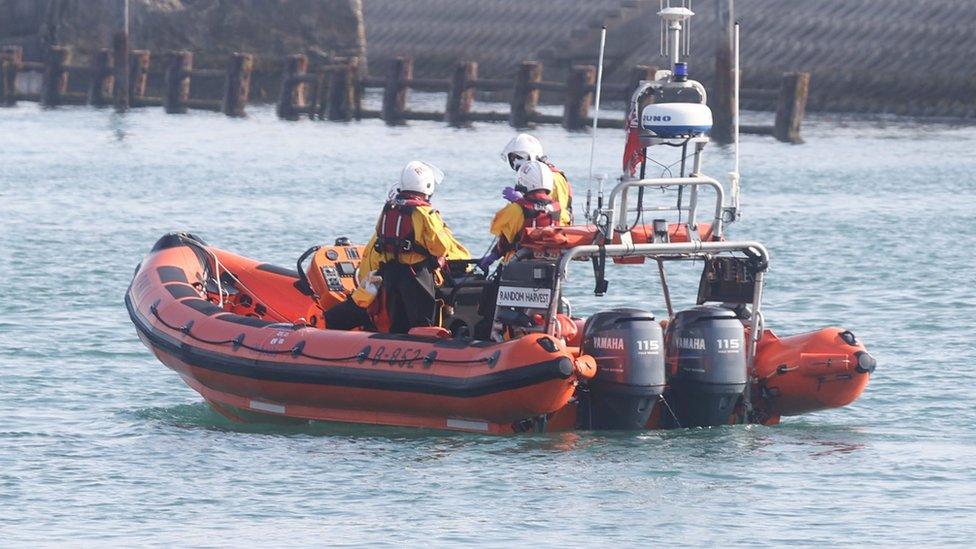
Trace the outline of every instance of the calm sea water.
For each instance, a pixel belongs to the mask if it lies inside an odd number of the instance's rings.
[[[26,105],[0,111],[0,547],[45,544],[259,545],[532,543],[545,545],[966,544],[976,539],[975,260],[976,128],[815,119],[804,129],[808,144],[796,147],[750,136],[743,143],[744,219],[729,230],[732,237],[763,240],[774,255],[766,293],[767,324],[783,334],[837,324],[854,330],[880,362],[865,396],[848,408],[787,419],[779,426],[616,434],[588,433],[495,437],[427,431],[321,425],[293,429],[232,425],[212,411],[138,342],[121,301],[134,267],[161,233],[190,229],[218,246],[287,266],[307,247],[343,235],[365,240],[386,191],[406,161],[421,157],[443,168],[449,176],[435,200],[458,235],[479,254],[488,244],[487,225],[511,174],[497,153],[514,132],[501,124],[456,131],[431,122],[390,129],[378,123],[282,123],[260,108],[246,121],[208,114],[168,117],[155,108],[121,116],[85,108],[48,112]],[[586,269],[577,267],[572,294],[577,311],[588,312],[626,303],[664,312],[650,267],[623,267],[610,272],[612,296],[594,299]],[[546,127],[537,133],[583,195],[590,138]],[[606,130],[598,143],[597,170],[615,173],[622,145],[620,132]],[[722,176],[730,167],[730,151],[715,149],[705,172]],[[696,272],[675,274],[679,298],[693,299]]]

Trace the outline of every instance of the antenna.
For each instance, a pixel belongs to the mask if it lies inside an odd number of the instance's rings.
[[[594,173],[593,169],[594,165],[595,149],[600,111],[601,98],[605,48],[607,30],[605,24],[601,30],[595,95],[594,104],[594,112],[592,128],[591,142],[589,162],[589,180],[590,187],[587,193],[587,198],[586,215],[590,216],[590,203],[592,182],[594,178]],[[602,199],[602,179],[600,185],[600,195]]]
[[[659,40],[660,41],[659,48],[659,53],[661,57],[667,57],[666,39],[667,31],[665,22],[663,18],[660,18],[659,25],[660,25]],[[659,13],[664,11],[665,7],[665,0],[660,0],[660,8]],[[668,7],[670,7],[670,0],[668,0]]]
[[[739,105],[740,101],[740,25],[736,21],[733,32],[733,95],[732,108],[734,165],[733,170],[730,174],[731,184],[731,205],[737,214],[739,206],[740,174],[740,151],[739,147],[740,121]]]
[[[671,68],[680,61],[682,55],[687,55],[689,50],[688,33],[683,39],[681,33],[682,23],[686,23],[695,13],[689,8],[691,0],[683,0],[680,7],[672,6],[670,0],[665,5],[665,0],[661,0],[661,9],[658,13],[661,19],[661,56],[670,57]]]
[[[685,57],[688,57],[690,53],[691,35],[691,23],[689,18],[684,25],[685,29],[684,36],[684,43],[683,52],[682,52]],[[690,11],[692,11],[692,0],[688,0],[685,2],[683,2],[683,6],[687,8]]]
[[[599,54],[595,95],[593,124],[592,125],[592,135],[590,151],[589,174],[589,180],[593,181],[593,169],[596,141],[601,100],[602,82],[606,36],[606,27],[604,26],[601,31]]]

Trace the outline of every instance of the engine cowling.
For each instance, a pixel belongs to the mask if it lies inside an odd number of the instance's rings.
[[[680,427],[727,425],[748,382],[744,326],[732,310],[715,306],[699,306],[676,314],[668,326],[667,341],[667,354],[669,391],[666,396]]]
[[[584,428],[632,430],[645,429],[649,418],[665,387],[665,372],[663,332],[650,312],[629,308],[621,308],[595,314],[587,320],[583,333],[583,352],[594,357],[597,363],[597,372],[589,387],[588,397],[582,408],[581,418]]]

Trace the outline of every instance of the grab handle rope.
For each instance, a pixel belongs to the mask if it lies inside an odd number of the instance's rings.
[[[222,340],[211,340],[200,337],[192,333],[193,321],[188,321],[184,326],[178,326],[170,323],[163,319],[158,312],[158,301],[150,306],[150,312],[161,324],[167,328],[199,342],[212,345],[232,345],[234,349],[242,348],[256,352],[272,355],[279,355],[290,354],[296,358],[300,356],[314,360],[329,362],[346,362],[355,360],[362,361],[368,358],[369,347],[364,348],[361,352],[351,356],[333,357],[327,357],[310,354],[304,351],[305,340],[300,341],[290,349],[271,350],[249,345],[244,342],[245,334],[241,334],[235,338]],[[379,362],[384,362],[390,364],[402,364],[414,362],[421,360],[428,365],[435,362],[446,364],[495,364],[500,356],[500,351],[495,351],[491,356],[474,359],[445,359],[437,358],[435,351],[423,358],[399,359],[373,359]]]

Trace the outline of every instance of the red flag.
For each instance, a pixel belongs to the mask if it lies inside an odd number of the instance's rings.
[[[627,133],[623,157],[623,172],[631,176],[635,176],[637,168],[644,160],[644,151],[640,141],[640,131],[637,122],[637,117],[633,111],[628,114],[627,123],[624,128]]]

